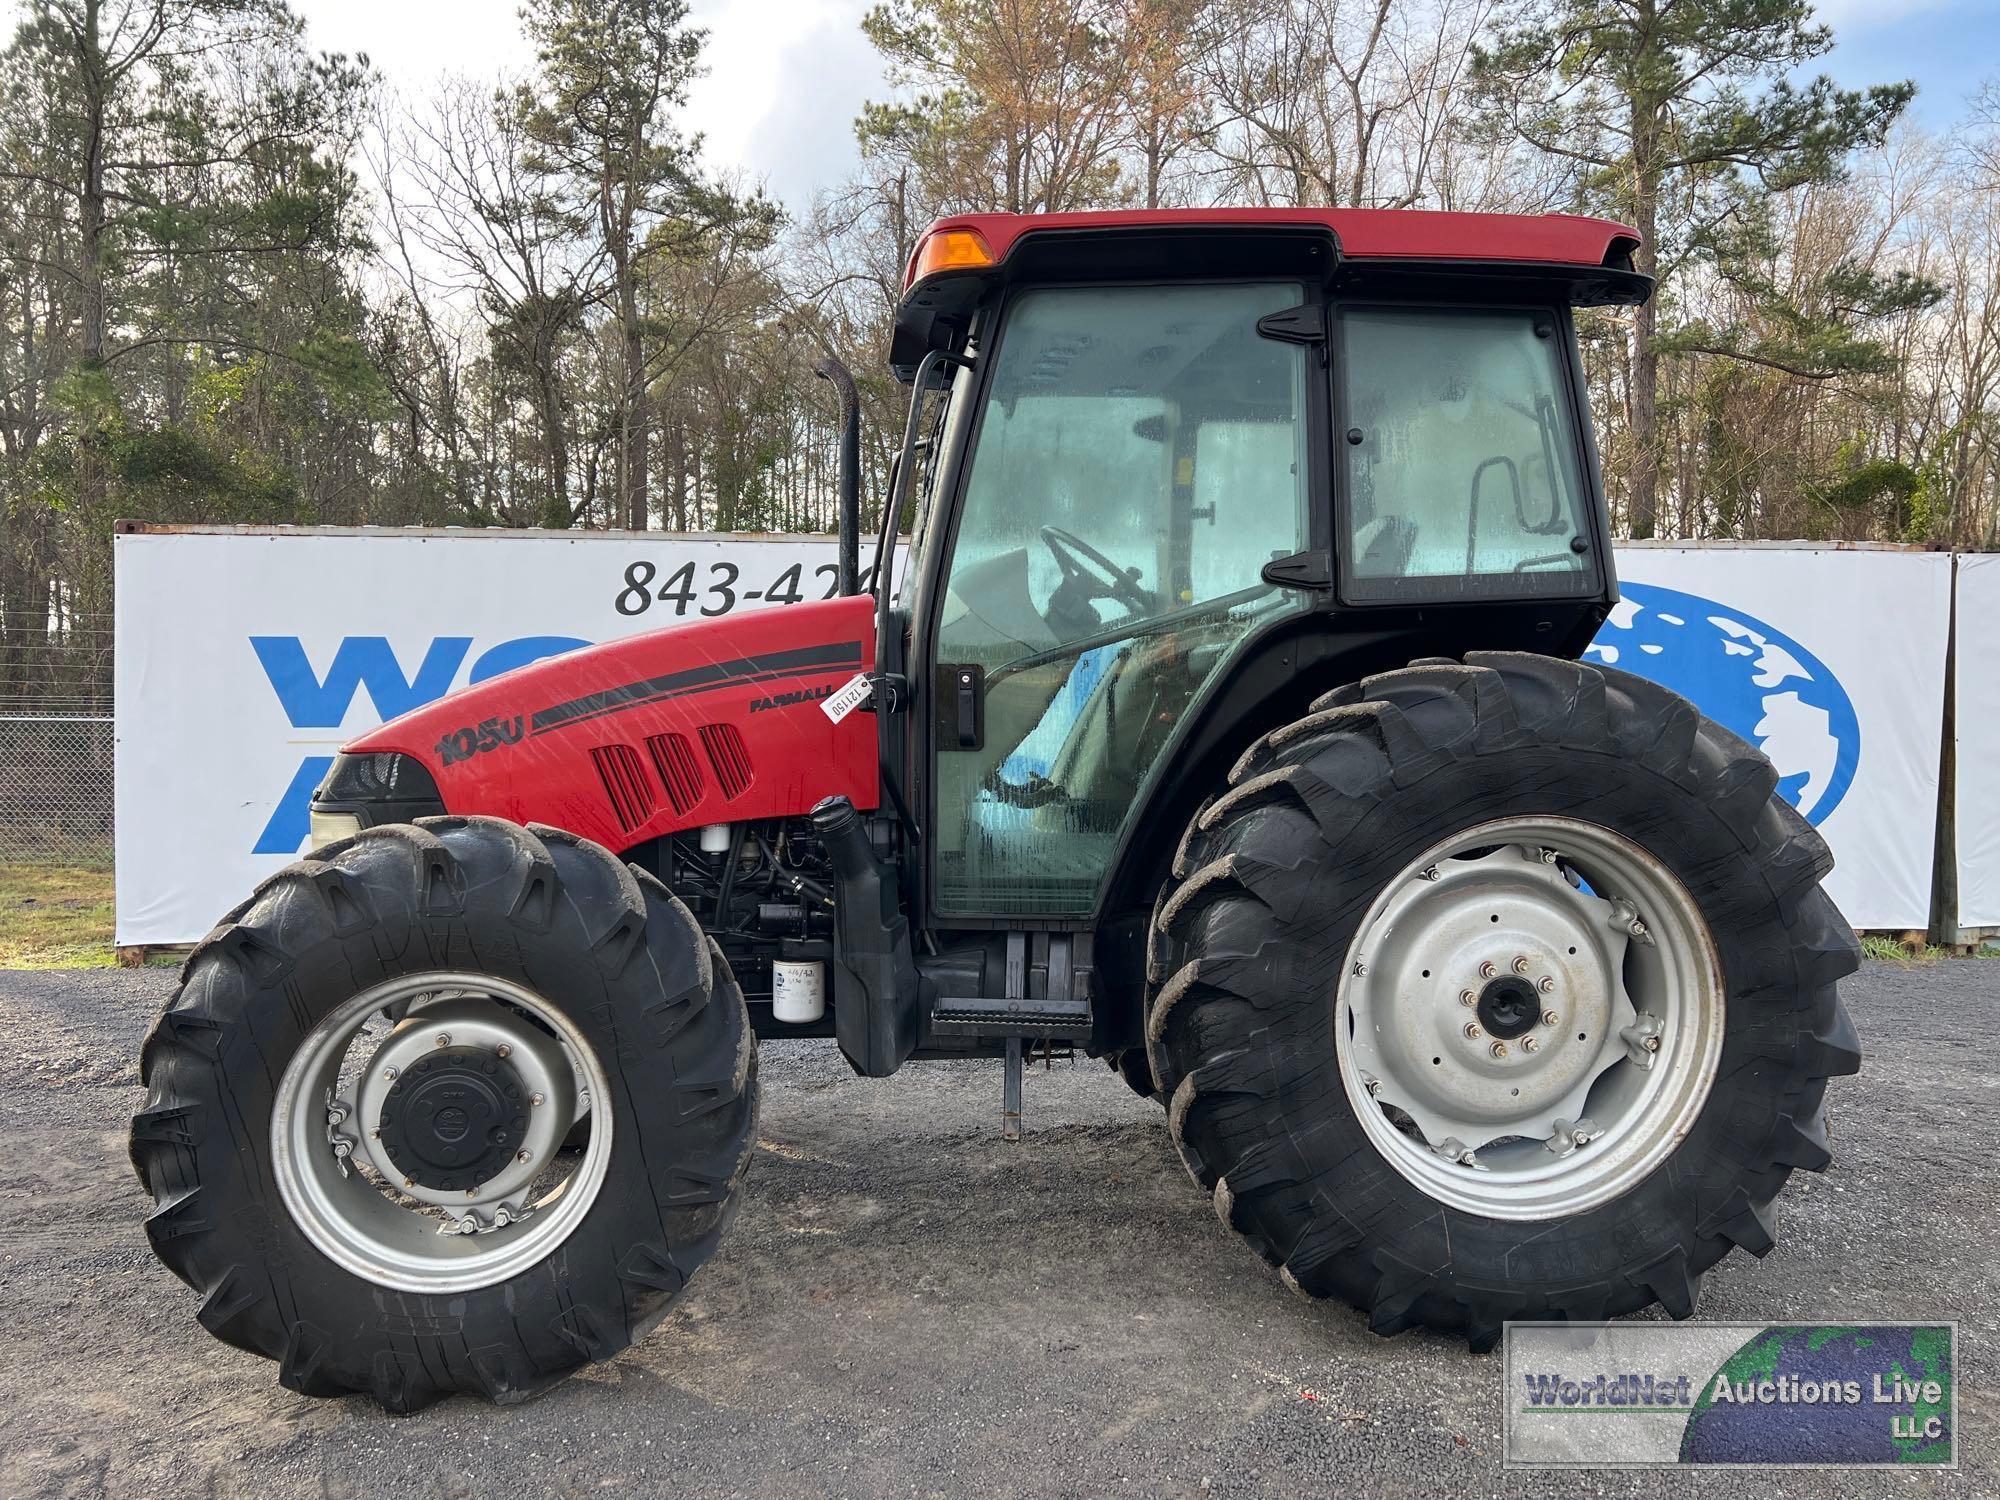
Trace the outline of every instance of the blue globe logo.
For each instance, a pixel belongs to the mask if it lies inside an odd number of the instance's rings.
[[[1779,769],[1778,791],[1815,825],[1828,817],[1850,789],[1860,760],[1861,736],[1856,711],[1838,678],[1804,646],[1754,616],[1711,599],[1650,584],[1622,582],[1621,601],[1585,653],[1588,658],[1645,676],[1691,699],[1703,713],[1759,747]]]

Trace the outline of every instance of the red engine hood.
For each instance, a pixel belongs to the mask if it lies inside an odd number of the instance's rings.
[[[447,811],[551,824],[621,850],[666,832],[707,824],[800,814],[828,795],[846,795],[857,807],[872,808],[880,801],[876,717],[858,710],[836,724],[821,710],[822,699],[874,664],[874,603],[859,596],[773,608],[631,636],[536,662],[439,699],[367,733],[344,748],[361,752],[398,751],[420,759],[435,777]]]

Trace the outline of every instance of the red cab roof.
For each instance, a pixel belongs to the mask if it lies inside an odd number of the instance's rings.
[[[1570,215],[1519,215],[1378,209],[1221,207],[1188,209],[1126,210],[1028,215],[983,213],[950,216],[935,221],[917,243],[941,231],[972,229],[985,239],[995,261],[1004,261],[1018,239],[1039,231],[1208,228],[1325,228],[1334,232],[1343,258],[1437,259],[1565,264],[1596,268],[1623,259],[1640,243],[1636,230],[1616,222]],[[906,269],[905,288],[914,281],[915,255]]]

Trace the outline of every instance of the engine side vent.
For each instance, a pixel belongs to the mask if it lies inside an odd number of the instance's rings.
[[[704,726],[698,732],[725,798],[733,800],[750,787],[754,774],[741,733],[733,724],[717,723]]]
[[[684,815],[700,801],[704,791],[704,779],[700,764],[687,737],[676,732],[650,736],[646,743],[658,775],[676,815]]]
[[[614,812],[622,828],[630,833],[652,817],[655,800],[639,754],[628,745],[615,744],[593,748],[591,755]]]

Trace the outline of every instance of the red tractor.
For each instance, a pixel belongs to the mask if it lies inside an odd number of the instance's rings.
[[[1855,937],[1819,887],[1831,859],[1756,750],[1649,680],[1578,660],[1618,594],[1572,309],[1644,300],[1631,230],[1597,220],[1335,210],[1210,210],[944,219],[919,242],[896,321],[892,363],[913,394],[867,592],[859,590],[852,387],[847,385],[840,598],[636,635],[510,672],[406,715],[348,745],[315,797],[312,853],[271,877],[200,944],[142,1053],[148,1099],[131,1132],[159,1258],[204,1295],[199,1320],[309,1395],[364,1391],[398,1412],[460,1390],[513,1401],[640,1337],[715,1248],[741,1193],[757,1123],[756,1038],[831,1036],[859,1073],[879,1078],[917,1057],[1004,1056],[1006,1130],[1018,1134],[1022,1046],[1069,1041],[1159,1100],[1176,1148],[1221,1217],[1298,1290],[1353,1302],[1380,1334],[1424,1324],[1490,1346],[1505,1321],[1693,1311],[1700,1277],[1734,1245],[1763,1255],[1789,1172],[1827,1165],[1821,1096],[1859,1057],[1835,984],[1857,964]],[[914,517],[901,572],[896,519]]]

